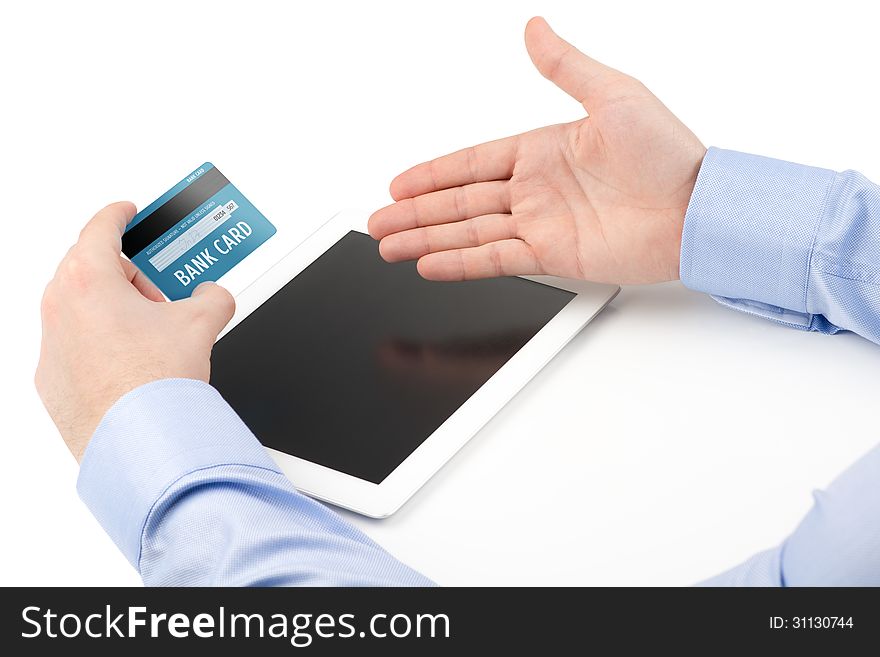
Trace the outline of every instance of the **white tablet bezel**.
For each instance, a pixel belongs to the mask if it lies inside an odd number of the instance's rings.
[[[271,448],[266,448],[298,490],[311,496],[371,517],[387,517],[398,509],[472,437],[618,293],[619,287],[544,276],[526,278],[573,292],[577,295],[381,483],[375,484]],[[235,315],[218,340],[227,333],[351,230],[366,232],[368,212],[344,211],[334,216],[238,295]]]

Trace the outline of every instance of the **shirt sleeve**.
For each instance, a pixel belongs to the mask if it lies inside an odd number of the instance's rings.
[[[431,585],[428,579],[401,563],[329,508],[297,492],[242,421],[214,388],[198,380],[168,379],[143,385],[122,397],[103,417],[84,454],[77,486],[81,498],[148,585],[194,586],[199,585],[266,586],[299,585],[365,586]]]
[[[801,329],[830,333],[848,329],[880,344],[880,188],[855,171],[838,172],[710,147],[704,159],[686,215],[682,239],[680,278],[687,287],[710,294],[724,305]]]
[[[742,564],[701,584],[709,586],[880,586],[880,446],[876,446],[838,477],[827,489],[813,492],[814,506],[792,534],[779,546],[757,554]]]
[[[689,288],[708,293],[724,305],[800,329],[830,333],[848,329],[880,344],[880,188],[852,170],[840,173],[757,156],[711,148],[704,159],[686,216],[682,240],[681,279]],[[739,566],[702,583],[711,586],[880,586],[880,445],[837,478],[826,490],[814,492],[814,505],[802,522],[781,545],[757,554]]]

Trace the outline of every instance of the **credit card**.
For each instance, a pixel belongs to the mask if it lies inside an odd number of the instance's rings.
[[[211,163],[206,162],[135,216],[122,236],[122,251],[170,300],[188,298],[199,283],[218,280],[273,235],[277,230],[260,211]]]

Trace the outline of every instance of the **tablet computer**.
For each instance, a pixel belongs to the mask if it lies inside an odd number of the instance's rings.
[[[295,486],[306,494],[372,517],[387,517],[399,508],[616,295],[618,287],[547,277],[515,277],[451,283],[426,281],[419,276],[414,262],[389,264],[379,257],[377,243],[366,233],[367,213],[340,212],[237,296],[237,312],[214,346],[210,380],[268,450]]]

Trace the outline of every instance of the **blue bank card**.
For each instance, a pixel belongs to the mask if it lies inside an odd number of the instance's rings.
[[[206,162],[136,215],[130,223],[122,239],[122,251],[170,300],[188,298],[198,284],[208,281],[216,281],[272,236],[277,230],[268,220],[215,166]]]

